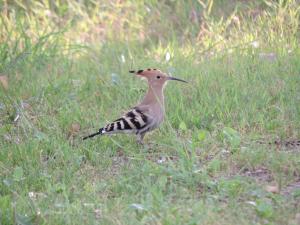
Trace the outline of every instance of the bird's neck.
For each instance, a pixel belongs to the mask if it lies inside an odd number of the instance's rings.
[[[163,86],[161,87],[154,87],[150,85],[149,84],[148,90],[141,104],[148,105],[156,104],[160,104],[163,109],[164,107],[164,99]]]

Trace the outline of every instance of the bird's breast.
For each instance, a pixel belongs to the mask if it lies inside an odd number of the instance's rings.
[[[154,108],[154,114],[153,116],[155,121],[155,125],[156,127],[160,125],[163,122],[164,118],[164,107],[160,105],[156,105]]]

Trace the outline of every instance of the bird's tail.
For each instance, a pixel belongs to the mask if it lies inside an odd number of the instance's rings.
[[[83,137],[83,140],[85,140],[89,138],[91,138],[97,135],[102,135],[104,130],[104,128],[100,128],[98,132],[91,134],[87,136]]]
[[[146,116],[139,110],[137,109],[133,109],[133,110],[127,113],[124,118],[122,117],[108,124],[104,127],[99,129],[99,131],[95,133],[89,135],[83,138],[83,140],[94,137],[94,136],[99,135],[108,134],[112,134],[120,132],[126,132],[135,131],[138,129],[144,128],[146,124],[147,120]],[[142,125],[141,123],[137,121],[141,121]]]

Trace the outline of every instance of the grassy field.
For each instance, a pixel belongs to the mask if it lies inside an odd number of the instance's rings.
[[[231,224],[300,224],[300,147],[288,145],[287,141],[300,140],[300,94],[299,1],[261,1],[224,0],[192,1],[104,1],[100,4],[93,1],[3,1],[0,5],[1,14],[0,25],[0,224]],[[107,122],[115,119],[141,99],[147,87],[145,82],[128,73],[129,69],[157,68],[189,81],[189,84],[170,82],[165,91],[166,99],[166,119],[161,128],[146,136],[144,146],[137,145],[134,137],[129,135],[103,136],[82,142],[82,137],[97,130]]]

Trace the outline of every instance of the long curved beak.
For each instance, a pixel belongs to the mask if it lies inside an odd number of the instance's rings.
[[[168,77],[168,80],[173,80],[182,82],[189,83],[186,81],[178,78],[172,77]]]

